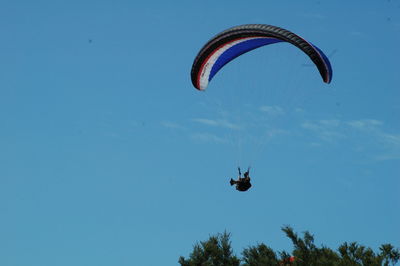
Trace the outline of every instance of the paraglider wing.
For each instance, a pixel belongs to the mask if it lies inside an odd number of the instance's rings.
[[[287,30],[274,26],[262,24],[247,24],[228,29],[220,33],[207,42],[198,54],[194,61],[191,72],[191,77],[194,87],[200,90],[205,90],[209,82],[222,67],[237,57],[247,52],[263,46],[280,42],[287,42],[293,44],[309,56],[318,69],[324,82],[330,83],[332,76],[332,69],[329,60],[321,50],[299,36]]]

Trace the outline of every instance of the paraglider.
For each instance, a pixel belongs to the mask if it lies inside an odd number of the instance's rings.
[[[207,42],[198,53],[193,63],[191,71],[191,80],[194,87],[200,91],[204,91],[218,71],[222,69],[226,64],[243,54],[263,46],[283,42],[293,45],[298,48],[308,56],[317,68],[322,78],[325,83],[330,83],[332,79],[332,68],[328,58],[318,47],[294,33],[282,28],[275,26],[263,24],[246,24],[233,27],[219,33]],[[240,168],[238,168],[239,172],[238,180],[230,180],[231,186],[236,185],[237,191],[246,191],[252,186],[250,182],[249,169],[244,173],[243,179],[241,176]]]
[[[193,86],[199,90],[205,90],[212,79],[221,68],[225,65],[237,57],[252,50],[263,46],[281,42],[287,42],[297,47],[305,53],[313,62],[319,71],[322,78],[325,83],[330,83],[332,79],[332,69],[328,57],[316,46],[294,33],[279,27],[263,24],[247,24],[230,28],[218,34],[208,41],[199,52],[193,63],[191,71],[191,78]]]
[[[244,174],[242,179],[241,175],[241,171],[239,166],[238,169],[239,176],[238,174],[238,180],[233,180],[231,177],[230,184],[232,187],[235,183],[236,185],[236,190],[241,191],[243,192],[248,190],[252,185],[251,186],[250,180],[251,180],[249,175],[250,167],[248,169]]]

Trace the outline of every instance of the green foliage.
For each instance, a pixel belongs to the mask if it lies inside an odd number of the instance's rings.
[[[323,247],[319,248],[315,246],[314,241],[314,237],[309,232],[305,231],[303,238],[298,237],[291,227],[287,226],[282,228],[282,231],[286,233],[287,237],[291,240],[294,246],[293,255],[296,259],[293,265],[309,266],[310,265],[336,265],[339,260],[339,256],[333,251],[327,247]]]
[[[243,256],[242,261],[245,263],[241,264],[247,266],[266,265],[278,265],[278,259],[276,253],[270,248],[264,244],[260,244],[256,246],[252,246],[243,250],[242,254]]]
[[[338,265],[369,265],[373,266],[388,265],[393,265],[399,260],[400,256],[399,250],[395,249],[391,244],[385,244],[380,247],[380,253],[376,254],[372,249],[361,246],[354,242],[349,244],[347,243],[342,244],[338,249],[341,256],[341,263]]]
[[[183,266],[240,266],[240,261],[233,253],[231,246],[230,238],[230,234],[226,232],[222,233],[224,234],[219,234],[212,236],[206,241],[201,242],[196,244],[195,245],[189,259],[185,259],[184,257],[179,257],[179,263]]]
[[[345,242],[335,251],[327,247],[317,247],[314,243],[314,236],[308,232],[304,232],[302,237],[298,236],[291,227],[286,226],[281,229],[293,243],[293,249],[291,253],[285,251],[277,252],[263,243],[245,248],[242,252],[242,258],[240,259],[234,255],[231,247],[230,234],[226,232],[212,236],[208,240],[196,244],[188,259],[181,256],[179,259],[180,266],[281,266],[285,265],[302,266],[317,266],[321,265],[328,266],[385,266],[394,265],[400,260],[400,252],[390,244],[385,244],[381,246],[377,254],[370,248],[365,247],[354,242],[349,244]]]

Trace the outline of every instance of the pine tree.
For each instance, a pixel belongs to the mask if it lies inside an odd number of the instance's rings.
[[[230,234],[226,232],[212,236],[207,241],[203,241],[194,245],[193,251],[186,260],[182,255],[179,259],[180,266],[281,266],[285,265],[302,266],[379,266],[383,265],[387,266],[396,264],[400,258],[400,252],[390,244],[383,244],[377,253],[372,250],[355,242],[349,243],[345,242],[335,251],[325,246],[317,247],[314,243],[314,236],[306,230],[301,238],[295,233],[291,227],[286,226],[281,229],[293,243],[293,249],[290,253],[286,251],[277,252],[263,243],[257,245],[244,248],[242,252],[242,259],[235,256],[231,247]]]
[[[226,232],[212,236],[206,241],[201,242],[194,245],[193,251],[190,255],[188,260],[183,257],[179,257],[179,263],[183,266],[240,266],[240,260],[234,255],[231,246],[230,238],[230,234]]]

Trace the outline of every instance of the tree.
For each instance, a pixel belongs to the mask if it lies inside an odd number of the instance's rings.
[[[226,232],[212,236],[206,241],[195,244],[193,251],[186,260],[182,255],[179,259],[180,266],[281,266],[285,265],[301,266],[323,265],[330,266],[379,266],[383,265],[387,266],[396,264],[400,258],[400,252],[390,244],[385,244],[381,246],[378,253],[369,248],[360,245],[355,242],[342,244],[336,251],[324,246],[318,247],[314,244],[314,236],[307,231],[300,237],[295,233],[291,227],[286,226],[281,229],[293,243],[293,249],[290,253],[286,251],[277,252],[263,243],[248,247],[243,249],[242,253],[242,258],[239,259],[233,252],[231,247],[230,234]]]
[[[233,255],[233,251],[231,247],[230,234],[226,232],[222,233],[224,234],[219,234],[212,236],[206,241],[201,242],[194,245],[193,251],[190,255],[189,259],[185,259],[182,255],[179,259],[179,263],[183,266],[240,266],[240,259]]]
[[[263,243],[256,246],[250,246],[249,248],[245,248],[242,253],[243,256],[242,261],[245,263],[241,265],[273,265],[278,265],[278,259],[276,253],[270,248],[264,244]]]

